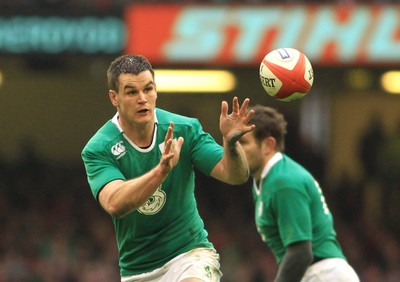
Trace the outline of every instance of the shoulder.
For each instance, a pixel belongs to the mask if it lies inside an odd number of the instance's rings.
[[[289,179],[294,178],[312,178],[312,176],[310,172],[302,165],[285,154],[281,154],[283,155],[282,161],[282,165],[286,172],[290,177],[288,177]]]
[[[82,151],[82,155],[88,152],[101,151],[109,147],[109,146],[113,146],[117,139],[118,142],[121,133],[119,130],[112,121],[113,120],[109,120],[92,136],[84,147]]]
[[[303,192],[305,191],[304,187],[306,187],[314,183],[314,179],[308,170],[298,163],[286,155],[282,154],[283,156],[281,160],[275,164],[267,178],[270,178],[268,182],[273,186],[275,192],[288,189],[299,190]]]

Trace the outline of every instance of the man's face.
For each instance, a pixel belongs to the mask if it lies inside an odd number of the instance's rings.
[[[126,123],[132,126],[143,125],[150,122],[154,123],[154,110],[156,106],[156,101],[157,97],[156,86],[151,72],[147,70],[142,72],[137,75],[124,73],[119,76],[119,86],[118,93],[111,93],[110,98],[112,103],[118,110],[120,118]]]

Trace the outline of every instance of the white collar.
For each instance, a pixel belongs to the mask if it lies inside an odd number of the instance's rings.
[[[253,180],[254,186],[258,195],[261,193],[262,187],[262,183],[264,179],[267,175],[271,169],[277,162],[283,158],[283,156],[281,152],[276,152],[272,157],[266,164],[261,174],[259,183],[257,183],[257,181],[255,179]]]
[[[119,120],[119,113],[117,112],[112,119],[112,121],[114,124],[123,135],[126,140],[138,151],[143,152],[147,152],[151,151],[154,147],[156,139],[158,126],[158,121],[157,116],[155,112],[156,110],[154,111],[155,121],[155,126],[152,140],[151,145],[147,148],[142,148],[138,146],[126,136],[122,128],[119,123],[118,118]]]
[[[267,163],[264,168],[261,174],[261,179],[264,179],[274,164],[276,163],[283,158],[282,153],[280,152],[276,152],[273,156]]]

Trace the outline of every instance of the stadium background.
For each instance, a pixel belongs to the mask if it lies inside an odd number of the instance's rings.
[[[105,73],[109,63],[116,55],[129,51],[146,52],[146,44],[153,43],[152,51],[161,50],[162,41],[145,41],[151,39],[166,40],[154,33],[163,25],[148,10],[142,13],[140,20],[130,18],[126,11],[145,3],[160,4],[156,1],[134,1],[44,0],[2,0],[0,4],[0,116],[2,127],[0,146],[0,281],[66,281],[118,281],[117,254],[111,220],[94,201],[88,187],[79,154],[87,140],[115,112],[108,100]],[[270,29],[256,56],[246,59],[246,50],[235,55],[229,47],[220,47],[219,57],[205,56],[201,60],[188,57],[181,61],[155,53],[148,54],[156,68],[229,69],[237,78],[236,90],[226,93],[195,93],[184,95],[176,93],[159,93],[158,106],[179,113],[199,118],[206,130],[219,140],[218,122],[221,100],[231,100],[235,94],[241,99],[249,97],[252,102],[276,107],[286,115],[289,122],[286,152],[305,165],[319,180],[334,216],[339,239],[349,260],[364,281],[400,281],[400,219],[399,215],[400,184],[400,97],[389,94],[380,87],[380,75],[389,70],[398,70],[400,59],[400,21],[385,23],[393,32],[384,52],[368,52],[381,37],[374,35],[374,26],[380,26],[383,11],[400,19],[400,7],[393,1],[290,1],[275,3],[271,1],[216,1],[163,1],[159,12],[172,7],[179,14],[184,9],[204,7],[207,12],[223,7],[240,11],[250,8],[301,11],[307,18],[296,47],[303,50],[307,46],[316,52],[306,52],[314,66],[315,83],[309,96],[301,101],[284,103],[274,101],[263,92],[258,77],[258,65],[260,56],[284,30]],[[277,268],[272,255],[262,243],[254,227],[250,183],[239,187],[230,187],[207,178],[198,173],[196,194],[199,207],[212,241],[220,253],[225,282],[248,282],[272,281]],[[38,20],[55,17],[59,20],[51,23],[71,24],[87,16],[93,17],[101,24],[102,19],[110,17],[125,24],[127,33],[133,30],[149,38],[133,40],[133,46],[106,45],[104,38],[118,43],[119,37],[100,36],[97,43],[105,49],[88,50],[76,40],[74,44],[49,48],[43,36],[39,41],[34,35],[38,30],[28,28]],[[331,11],[346,30],[352,28],[365,33],[360,42],[354,44],[356,34],[350,39],[336,34],[338,38],[307,45],[307,35],[312,26],[308,16],[326,10]],[[363,23],[362,14],[372,25],[363,29],[347,26],[348,22]],[[232,40],[241,38],[231,30],[225,34]],[[43,28],[47,22],[43,21],[36,26]],[[370,11],[370,17],[359,11]],[[357,16],[362,20],[350,21]]]

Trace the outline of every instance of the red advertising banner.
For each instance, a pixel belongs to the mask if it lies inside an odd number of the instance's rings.
[[[239,5],[225,6],[190,5],[133,5],[126,8],[124,15],[127,33],[126,53],[139,53],[145,55],[155,64],[191,64],[224,65],[251,65],[258,64],[265,54],[274,49],[285,47],[295,48],[305,53],[314,64],[326,65],[357,64],[400,64],[400,5],[352,5],[348,6],[332,5],[281,5],[243,6]]]

